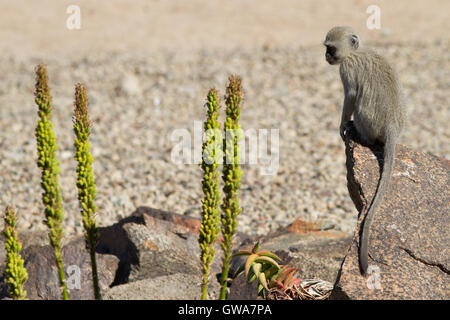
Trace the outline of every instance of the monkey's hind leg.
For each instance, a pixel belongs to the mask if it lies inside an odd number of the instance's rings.
[[[364,131],[362,130],[358,130],[358,127],[357,129],[357,137],[360,143],[365,146],[370,147],[376,145],[377,140],[373,137]]]

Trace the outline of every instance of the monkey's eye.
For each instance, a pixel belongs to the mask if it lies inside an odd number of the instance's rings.
[[[356,50],[359,46],[359,39],[357,35],[352,35],[351,38],[351,43],[354,49]]]
[[[326,53],[331,55],[334,56],[336,52],[336,47],[332,46],[326,46],[327,50]]]

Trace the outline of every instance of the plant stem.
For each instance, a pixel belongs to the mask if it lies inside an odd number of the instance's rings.
[[[199,233],[199,243],[201,251],[200,259],[202,264],[203,279],[202,282],[202,294],[201,299],[206,301],[207,295],[208,279],[210,267],[215,254],[214,244],[220,229],[220,207],[219,174],[217,169],[222,156],[221,143],[222,136],[220,130],[220,125],[218,121],[220,104],[218,92],[212,88],[208,93],[206,106],[207,108],[207,118],[204,124],[204,130],[206,134],[206,139],[202,146],[202,162],[201,166],[203,171],[202,187],[204,195],[202,202],[202,220]]]
[[[240,76],[231,76],[226,91],[226,109],[225,136],[223,146],[224,153],[223,176],[224,186],[223,190],[225,194],[222,205],[222,213],[221,217],[223,241],[221,245],[224,253],[222,270],[220,300],[226,299],[229,265],[231,258],[233,237],[237,228],[237,217],[241,211],[239,204],[238,192],[240,187],[240,182],[242,173],[240,167],[240,151],[239,142],[242,138],[242,131],[239,124],[239,119],[243,95]]]
[[[64,232],[62,225],[64,218],[63,211],[61,205],[61,196],[58,182],[59,162],[56,156],[57,145],[56,142],[56,137],[53,131],[51,98],[46,67],[42,64],[37,66],[36,73],[35,101],[38,107],[38,124],[35,132],[37,140],[38,160],[38,167],[42,170],[41,185],[43,189],[42,199],[45,209],[46,223],[49,229],[49,239],[54,251],[60,284],[62,292],[62,298],[68,301],[68,296],[61,251]]]
[[[95,218],[96,208],[94,201],[96,196],[96,188],[92,165],[93,159],[90,150],[89,138],[91,130],[91,123],[89,119],[86,89],[83,84],[77,84],[75,88],[75,116],[73,122],[73,126],[75,134],[75,146],[76,152],[75,159],[77,162],[77,181],[78,195],[85,234],[86,243],[90,253],[93,285],[95,299],[100,300],[101,298],[98,277],[97,265],[95,251],[99,237],[99,233]]]
[[[7,260],[5,272],[5,278],[8,285],[8,291],[12,299],[19,300],[26,300],[26,296],[27,292],[24,290],[24,286],[28,279],[27,269],[24,266],[24,262],[20,254],[22,249],[22,245],[18,237],[18,233],[16,228],[17,220],[16,212],[8,206],[5,211],[5,216],[4,220],[5,224],[5,228],[3,232],[5,239],[5,246],[7,254]]]

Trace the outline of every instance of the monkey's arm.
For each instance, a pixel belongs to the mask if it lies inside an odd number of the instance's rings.
[[[345,95],[341,120],[340,127],[340,133],[341,137],[345,142],[345,132],[347,123],[349,122],[354,111],[356,92],[355,90],[351,89],[349,90],[345,89]]]

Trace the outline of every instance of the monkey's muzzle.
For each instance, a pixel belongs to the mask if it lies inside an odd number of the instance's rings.
[[[336,59],[330,54],[328,53],[326,53],[325,56],[327,62],[331,65],[333,65],[337,63]]]

